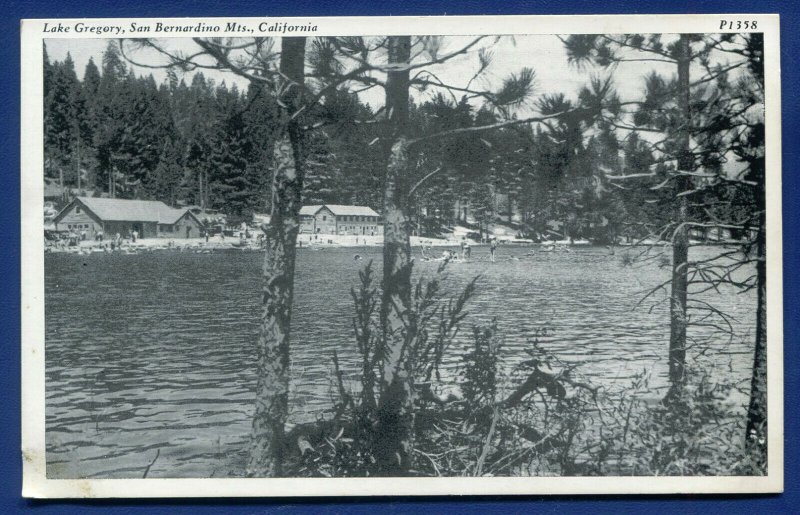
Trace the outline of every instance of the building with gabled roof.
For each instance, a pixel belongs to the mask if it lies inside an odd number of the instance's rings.
[[[172,208],[159,201],[153,201],[84,197],[76,197],[56,215],[53,221],[57,230],[85,233],[87,237],[92,239],[101,232],[108,236],[116,234],[127,235],[136,232],[140,238],[200,238],[203,224],[190,210]]]
[[[383,225],[380,215],[369,207],[363,206],[325,204],[303,206],[300,211],[301,233],[312,234],[361,235],[383,235]]]

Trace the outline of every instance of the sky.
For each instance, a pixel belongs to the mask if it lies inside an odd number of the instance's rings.
[[[606,76],[610,71],[588,65],[582,69],[568,63],[563,44],[555,35],[520,35],[512,37],[504,37],[495,42],[493,37],[487,38],[465,55],[460,55],[446,63],[428,67],[441,81],[460,87],[466,86],[478,66],[478,47],[487,46],[493,53],[492,65],[472,83],[472,88],[496,90],[505,77],[526,67],[534,68],[536,76],[534,98],[542,94],[563,93],[574,99],[582,87],[587,84],[593,75]],[[63,60],[69,52],[76,65],[76,70],[80,79],[90,56],[100,68],[103,52],[107,45],[107,39],[47,39],[46,43],[49,57],[54,61]],[[640,97],[643,87],[643,78],[653,70],[668,75],[674,74],[674,66],[666,63],[637,63],[621,63],[614,71],[615,86],[622,99]],[[246,86],[246,80],[230,73],[203,69],[204,74],[218,83],[224,81],[229,85],[236,83],[241,88]],[[171,49],[188,53],[199,49],[190,38],[170,38],[159,40]],[[438,55],[443,55],[461,48],[474,39],[468,36],[447,36]],[[151,65],[163,64],[167,61],[151,50],[137,50],[129,55],[137,61]],[[383,92],[376,87],[359,96],[375,109],[383,105]],[[129,64],[138,76],[152,74],[158,83],[166,79],[166,70],[140,67]],[[430,91],[412,94],[417,101],[423,101],[434,93]],[[518,115],[523,116],[532,114],[531,105],[519,108]],[[182,74],[187,83],[191,81],[192,71]]]

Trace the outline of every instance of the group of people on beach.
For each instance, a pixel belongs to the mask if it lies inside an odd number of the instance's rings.
[[[441,257],[433,257],[432,251],[432,247],[423,245],[421,251],[423,261],[442,261],[446,260],[450,261],[454,260],[463,261],[468,261],[471,257],[471,246],[469,241],[465,238],[463,238],[460,243],[461,250],[460,257],[454,250],[443,250]],[[490,262],[495,262],[495,258],[497,247],[497,241],[494,237],[489,240]]]

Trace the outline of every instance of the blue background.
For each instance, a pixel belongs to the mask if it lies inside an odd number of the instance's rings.
[[[800,513],[800,493],[797,486],[798,456],[798,348],[795,343],[800,321],[795,310],[799,296],[794,272],[800,269],[798,226],[800,211],[794,193],[800,190],[794,159],[800,139],[796,91],[800,84],[794,62],[800,51],[796,30],[800,25],[797,3],[771,1],[709,0],[646,2],[639,0],[571,0],[502,2],[495,0],[446,1],[442,0],[404,0],[395,5],[374,0],[329,1],[281,0],[277,2],[200,0],[189,1],[147,0],[95,2],[77,0],[5,1],[0,12],[0,137],[0,208],[0,305],[3,314],[0,323],[0,395],[0,514],[32,510],[39,514],[64,513],[231,513],[373,513],[378,510],[394,513],[426,512],[467,514],[532,512],[567,513]],[[19,344],[20,340],[19,253],[20,87],[19,20],[23,18],[167,17],[188,16],[264,16],[558,14],[735,13],[743,12],[780,13],[781,19],[783,166],[785,405],[785,494],[769,496],[613,497],[436,498],[313,500],[47,501],[29,501],[21,498]]]

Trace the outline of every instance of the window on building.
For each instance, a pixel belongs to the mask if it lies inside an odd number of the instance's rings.
[[[81,208],[80,206],[76,206],[75,212],[77,213],[81,213]]]
[[[323,215],[322,218],[323,221],[326,221],[327,220],[327,216],[325,215]]]

